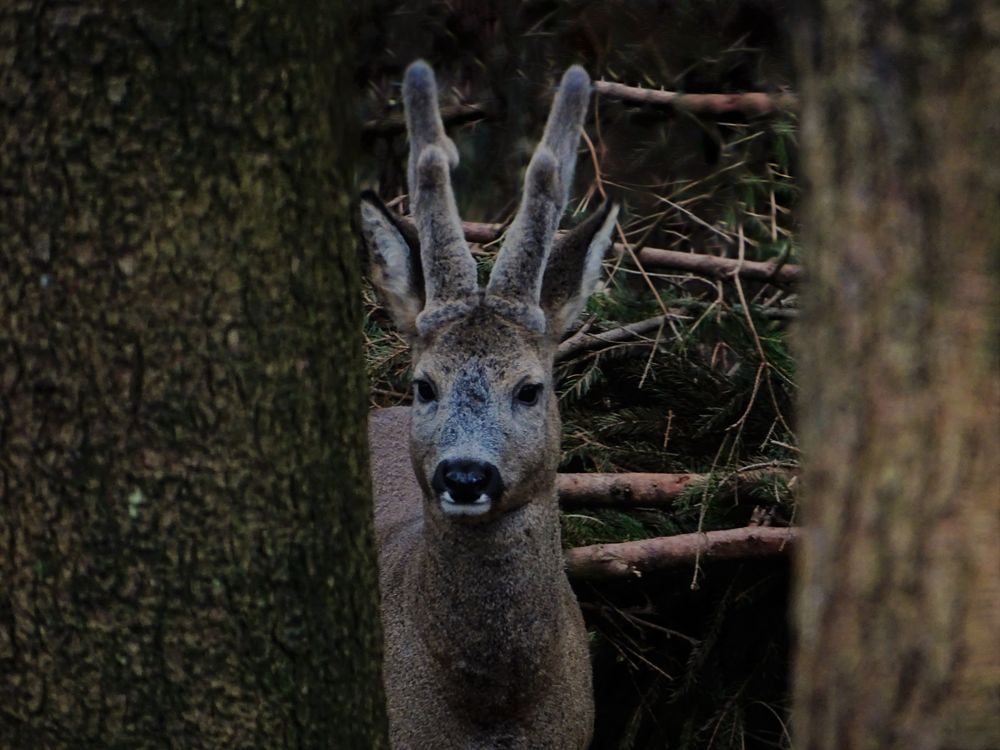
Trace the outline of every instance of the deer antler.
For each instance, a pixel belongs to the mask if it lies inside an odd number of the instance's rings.
[[[457,149],[445,133],[438,106],[437,89],[433,72],[422,60],[409,65],[404,78],[403,95],[410,146],[408,178],[413,213],[421,245],[421,257],[426,294],[425,311],[468,296],[477,290],[476,267],[466,242],[452,191],[449,170],[458,164]]]
[[[536,149],[527,170],[521,204],[498,257],[487,288],[488,294],[535,306],[539,304],[543,272],[556,230],[567,202],[575,165],[580,132],[587,110],[591,88],[589,76],[580,66],[572,66],[564,74],[551,108],[542,140]]]

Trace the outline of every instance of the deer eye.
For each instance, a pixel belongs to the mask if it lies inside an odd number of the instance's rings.
[[[415,379],[413,382],[417,401],[421,403],[429,403],[437,400],[437,396],[435,388],[429,381],[422,379]]]
[[[515,393],[515,397],[519,403],[530,406],[537,403],[543,387],[542,384],[526,384],[519,387]]]

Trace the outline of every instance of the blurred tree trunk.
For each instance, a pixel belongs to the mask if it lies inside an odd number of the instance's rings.
[[[998,331],[1000,290],[1000,176],[996,151],[1000,133],[1000,17],[987,3],[879,3],[866,0],[813,0],[799,27],[804,163],[810,194],[806,225],[811,281],[803,296],[809,305],[799,338],[802,366],[802,441],[806,464],[803,514],[806,526],[799,566],[797,621],[799,633],[794,718],[796,748],[1000,748],[998,689],[1000,682],[1000,479],[1000,396]]]
[[[376,578],[366,453],[359,284],[349,223],[350,162],[354,133],[346,4],[293,3],[258,6],[237,3],[7,3],[0,15],[0,661],[0,748],[102,747],[365,748],[385,746]]]

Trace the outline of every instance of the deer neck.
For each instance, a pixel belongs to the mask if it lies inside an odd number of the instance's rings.
[[[453,697],[465,707],[487,716],[499,710],[509,712],[543,686],[548,676],[547,662],[557,650],[552,647],[563,628],[566,583],[562,557],[554,480],[547,494],[485,526],[460,525],[440,518],[425,517],[423,544],[417,561],[419,585],[414,587],[414,620],[421,638],[439,667],[445,672]]]

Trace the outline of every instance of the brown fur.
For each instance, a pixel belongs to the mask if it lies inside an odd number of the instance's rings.
[[[384,670],[393,748],[585,748],[589,743],[593,719],[590,667],[586,635],[579,609],[563,572],[555,507],[528,504],[498,523],[458,530],[423,518],[423,495],[411,469],[398,460],[406,450],[409,410],[399,407],[372,413],[370,424],[377,498],[376,512],[386,653]]]
[[[463,241],[447,172],[448,157],[456,152],[440,126],[433,75],[425,64],[411,65],[404,86],[411,143],[410,176],[420,247],[399,231],[391,214],[367,197],[362,206],[362,233],[368,248],[373,280],[393,318],[412,343],[414,379],[430,389],[433,397],[415,397],[413,409],[386,409],[371,414],[370,431],[385,645],[385,681],[394,748],[552,748],[580,750],[589,744],[594,716],[586,629],[563,568],[555,480],[559,454],[560,425],[552,379],[552,362],[558,337],[578,313],[596,279],[614,225],[615,209],[609,206],[553,247],[553,235],[564,208],[590,82],[579,67],[566,73],[547,125],[545,138],[529,168],[524,199],[486,290],[475,289],[475,265]],[[494,466],[503,486],[478,508],[460,506],[430,480],[438,467],[456,459]],[[526,384],[538,398],[520,397]]]

